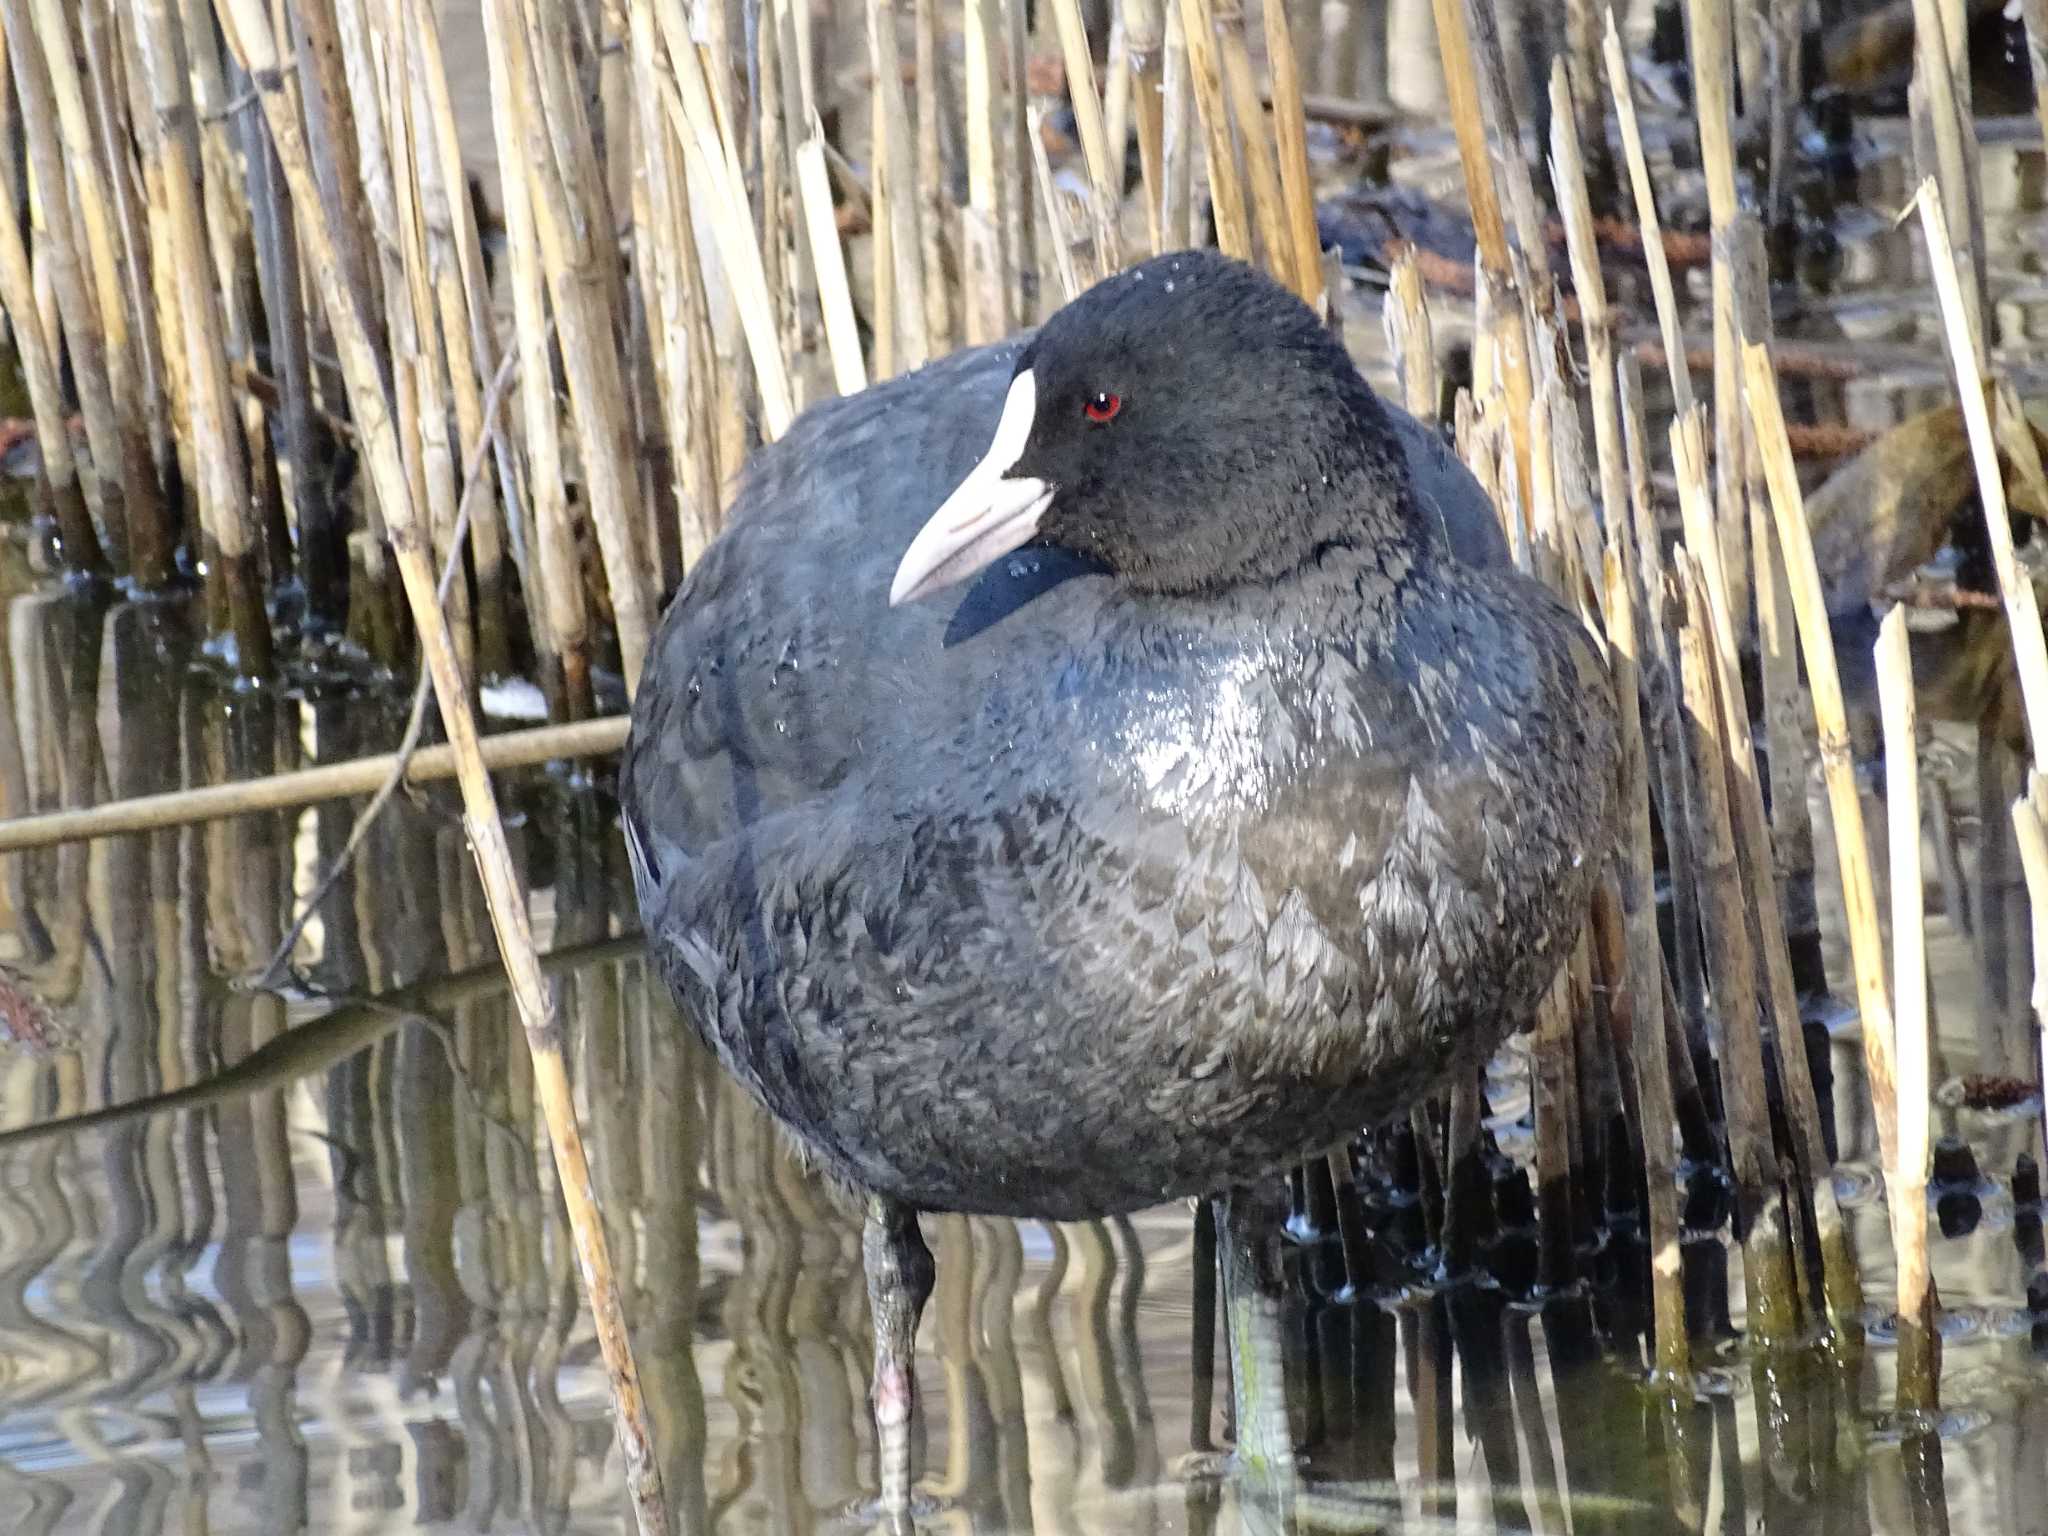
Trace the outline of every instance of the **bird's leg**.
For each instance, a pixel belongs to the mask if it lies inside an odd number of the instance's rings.
[[[1295,1460],[1290,1431],[1285,1387],[1280,1285],[1274,1246],[1280,1215],[1252,1189],[1238,1188],[1215,1197],[1218,1254],[1229,1346],[1236,1437],[1235,1456],[1241,1470],[1280,1493],[1292,1479]]]
[[[862,1250],[874,1335],[874,1367],[871,1394],[879,1450],[881,1507],[885,1519],[897,1529],[908,1530],[912,1468],[912,1428],[916,1404],[914,1345],[919,1318],[933,1287],[934,1265],[911,1206],[883,1195],[868,1199]]]

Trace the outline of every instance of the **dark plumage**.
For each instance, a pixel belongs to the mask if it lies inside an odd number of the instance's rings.
[[[1587,887],[1611,837],[1612,703],[1597,651],[1567,609],[1512,568],[1484,495],[1431,433],[1376,397],[1306,307],[1258,274],[1212,254],[1184,252],[1106,280],[1025,339],[953,356],[904,379],[814,409],[752,463],[727,530],[699,562],[662,623],[637,701],[620,785],[649,945],[684,1012],[727,1066],[829,1171],[901,1207],[1078,1219],[1214,1191],[1274,1172],[1407,1105],[1525,1021],[1579,930]],[[934,510],[972,472],[1001,514]],[[992,561],[964,585],[923,595],[980,560]]]

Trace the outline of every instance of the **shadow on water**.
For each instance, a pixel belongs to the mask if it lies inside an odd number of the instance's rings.
[[[360,808],[340,803],[61,848],[0,861],[0,955],[18,1024],[0,1079],[0,1510],[22,1532],[392,1530],[420,1525],[616,1530],[623,1508],[599,1362],[516,1035],[452,798],[396,799],[306,931],[288,992],[247,991]],[[1648,1389],[1647,1259],[1625,1220],[1580,1258],[1587,1285],[1563,1296],[1536,1292],[1525,1064],[1510,1050],[1488,1085],[1497,1220],[1473,1280],[1436,1282],[1432,1214],[1398,1189],[1367,1185],[1375,1269],[1353,1287],[1336,1225],[1310,1200],[1276,1266],[1287,1424],[1300,1464],[1273,1487],[1219,1476],[1233,1435],[1209,1226],[1179,1206],[1071,1228],[930,1217],[941,1282],[920,1344],[928,1410],[920,1478],[953,1531],[2017,1531],[2048,1504],[2048,1341],[2024,1294],[2041,1246],[2039,1210],[1974,1168],[1938,1186],[1938,1275],[1948,1307],[1944,1415],[1930,1425],[1893,1423],[1885,1320],[1862,1357],[1753,1359],[1740,1348],[1741,1262],[1708,1192],[1687,1257],[1703,1369],[1699,1397],[1678,1407]],[[587,781],[532,775],[513,784],[514,834],[564,1001],[599,1183],[681,1530],[853,1531],[873,1477],[857,1223],[693,1043],[639,957],[611,802]],[[37,592],[11,599],[0,634],[0,789],[9,815],[348,758],[388,740],[401,701],[225,693],[192,659],[182,610]],[[1833,1048],[1846,1196],[1874,1296],[1890,1279],[1853,1043]],[[1950,1108],[1985,1171],[2011,1168],[2025,1120]],[[1967,963],[1968,944],[1936,923],[1936,962]]]

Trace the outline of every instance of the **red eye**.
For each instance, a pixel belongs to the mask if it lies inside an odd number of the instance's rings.
[[[1121,407],[1121,396],[1112,393],[1098,392],[1084,403],[1084,412],[1089,420],[1096,423],[1107,423],[1117,415]]]

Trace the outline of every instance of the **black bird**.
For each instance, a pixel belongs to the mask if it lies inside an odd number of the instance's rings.
[[[637,696],[620,788],[644,925],[655,960],[693,1027],[817,1165],[864,1194],[885,1507],[907,1508],[912,1337],[932,1276],[919,1210],[1078,1220],[1231,1189],[1313,1156],[1481,1061],[1530,1014],[1578,933],[1589,885],[1614,833],[1612,696],[1596,647],[1567,608],[1513,569],[1484,494],[1431,433],[1376,396],[1307,306],[1253,269],[1210,252],[1155,258],[1097,285],[1029,334],[811,410],[753,461],[728,522],[666,613]]]

